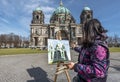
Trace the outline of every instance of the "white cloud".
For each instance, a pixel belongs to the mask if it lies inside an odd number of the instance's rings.
[[[41,0],[41,2],[48,3],[51,1],[49,0]]]
[[[50,18],[52,15],[53,11],[55,11],[55,8],[53,7],[46,6],[42,6],[41,9],[43,10],[45,17],[45,23],[47,23],[48,24],[50,20]]]
[[[48,24],[50,20],[50,18],[52,15],[53,11],[55,11],[55,8],[47,6],[42,6],[41,9],[43,10],[45,17],[45,23],[47,23]]]
[[[0,30],[0,34],[5,34],[9,33],[13,31],[13,27],[11,30],[11,27],[3,23],[0,23],[0,28],[1,26]]]
[[[42,3],[50,4],[53,3],[54,0],[40,0],[41,4]]]
[[[41,8],[45,16],[45,23],[49,23],[49,19],[50,19],[50,17],[55,9],[54,7],[50,7],[50,6],[40,6],[41,9]],[[37,8],[40,5],[37,3],[37,4],[31,4],[31,3],[30,4],[26,4],[23,11],[24,11],[24,14],[29,15],[29,17],[31,17],[32,20],[32,17],[31,16],[32,16],[32,13],[34,9]],[[31,20],[28,20],[31,21]],[[30,4],[31,4],[31,5]],[[29,18],[30,19],[30,18]],[[21,20],[20,21],[21,21]]]
[[[45,17],[45,23],[49,23],[50,17],[55,9],[53,9],[55,8],[49,5],[52,4],[53,1],[51,0],[1,0],[0,3],[1,1],[0,6],[1,4],[0,9],[0,21],[3,21],[1,22],[0,23],[0,27],[3,27],[1,28],[0,29],[0,33],[11,33],[9,32],[19,33],[20,35],[20,32],[22,36],[24,34],[22,33],[21,32],[21,31],[27,34],[28,35],[27,33],[30,33],[27,31],[26,33],[26,30],[30,30],[30,26],[29,26],[31,22],[32,18],[32,14],[33,10],[39,6],[40,6],[44,13]],[[16,22],[15,23],[15,24],[12,23]]]
[[[48,24],[50,20],[51,14],[45,14],[45,23],[47,23]]]
[[[32,14],[32,12],[37,6],[38,8],[38,4],[34,4],[30,5],[29,4],[25,5],[25,6],[23,10],[24,14],[28,14],[28,15]]]
[[[27,17],[23,18],[22,18],[18,21],[21,29],[23,29],[30,30],[31,18]]]
[[[39,3],[40,5],[45,4],[47,4],[52,2],[54,1],[46,0],[31,0],[28,2],[33,3]]]
[[[1,0],[0,7],[0,12],[4,13],[2,15],[2,16],[7,17],[14,17],[15,15],[16,10],[17,6],[16,7],[14,1],[10,0]]]
[[[44,12],[49,13],[47,12],[52,12],[56,9],[55,8],[47,6],[42,6],[41,8]]]
[[[9,24],[9,21],[4,18],[0,17],[0,20],[4,22],[5,23]]]
[[[15,27],[10,25],[8,26],[9,25],[3,24],[3,23],[0,23],[0,26],[1,28],[0,28],[0,34],[9,34],[9,33],[13,33],[18,35],[21,35],[26,37],[28,37],[29,34],[29,30],[27,29],[22,28],[20,26],[15,26]],[[17,28],[16,28],[17,27]]]
[[[31,12],[32,11],[39,6],[40,6],[43,11],[46,12],[53,11],[55,9],[53,7],[45,6],[47,4],[45,2],[49,1],[47,0],[48,1],[45,0],[41,1],[45,3],[40,4],[37,0],[36,2],[34,1],[30,2],[25,4],[26,3],[21,3],[24,7],[23,11],[26,12],[26,10],[29,15]]]

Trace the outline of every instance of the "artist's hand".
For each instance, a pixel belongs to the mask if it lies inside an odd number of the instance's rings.
[[[77,44],[76,42],[71,42],[71,44],[70,44],[72,48],[74,48],[78,45]]]
[[[74,64],[76,63],[72,62],[69,62],[67,66],[68,68],[72,70],[74,68]]]

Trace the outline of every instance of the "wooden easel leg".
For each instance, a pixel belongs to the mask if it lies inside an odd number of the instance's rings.
[[[57,71],[58,73],[58,67],[60,67],[60,61],[57,65],[56,73]],[[56,82],[57,78],[57,76],[59,75],[55,74],[54,82]]]
[[[68,71],[69,70],[65,70],[65,72],[68,82],[71,82],[70,77]]]
[[[69,77],[68,69],[63,69],[65,74],[66,74],[66,75],[68,82],[71,82],[70,75]],[[56,73],[59,72],[59,68],[62,63],[60,61],[57,65]],[[55,74],[54,82],[58,81],[57,80],[57,78],[58,74]]]
[[[54,82],[56,82],[57,78],[57,75],[55,75]]]

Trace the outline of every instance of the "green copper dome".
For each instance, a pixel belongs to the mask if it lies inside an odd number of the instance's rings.
[[[68,14],[71,12],[66,8],[62,6],[58,7],[54,12],[56,14],[62,14],[60,13],[66,14],[64,13]]]
[[[84,7],[83,11],[84,10],[88,10],[88,11],[92,10],[88,7]]]
[[[42,8],[38,7],[34,10],[37,11],[41,11],[41,9]]]
[[[54,14],[70,14],[70,11],[66,8],[64,7],[62,2],[61,0],[60,5],[54,12]]]
[[[67,8],[63,6],[62,0],[61,0],[60,5],[60,6],[55,9],[57,10],[55,10],[50,18],[50,23],[58,23],[63,24],[68,23],[72,21],[74,24],[75,22],[75,20],[68,9]]]

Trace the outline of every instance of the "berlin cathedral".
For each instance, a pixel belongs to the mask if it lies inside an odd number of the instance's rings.
[[[82,28],[84,27],[84,23],[89,20],[93,18],[93,11],[88,7],[84,7],[81,13],[79,19],[80,17],[80,23],[78,24],[76,24],[76,22],[74,18],[68,9],[63,5],[62,1],[60,1],[60,4],[58,8],[56,8],[56,9],[51,16],[49,22],[49,24],[45,24],[44,21],[44,14],[40,7],[38,7],[33,11],[32,15],[32,19],[30,27],[31,27],[30,32],[30,46],[39,47],[43,47],[47,46],[47,39],[54,39],[65,40],[69,40],[69,42],[74,41],[76,41],[79,46],[81,44],[82,34]]]

